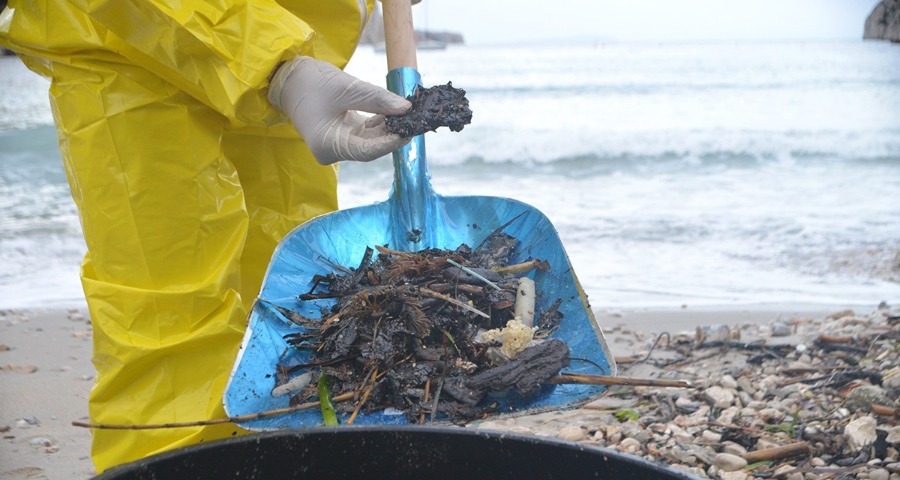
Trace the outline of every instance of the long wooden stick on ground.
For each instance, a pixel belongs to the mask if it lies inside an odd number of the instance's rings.
[[[191,427],[213,425],[227,423],[233,423],[249,421],[272,417],[303,410],[319,407],[321,402],[315,401],[294,406],[238,416],[217,419],[187,422],[179,422],[159,424],[134,425],[122,424],[108,424],[73,421],[72,426],[97,429],[130,430],[142,430]],[[336,403],[353,399],[360,392],[348,392],[332,398],[332,402]]]
[[[613,376],[580,374],[563,372],[561,374],[551,379],[548,383],[555,384],[583,384],[606,385],[647,386],[694,388],[689,382],[682,380],[650,379],[644,379]]]
[[[748,463],[754,463],[762,461],[774,460],[807,454],[811,451],[810,445],[806,442],[797,442],[791,444],[750,452],[743,456]]]
[[[93,423],[77,421],[73,421],[72,425],[78,427],[98,429],[131,430],[142,430],[191,427],[243,422],[272,417],[313,408],[321,406],[319,400],[294,406],[251,414],[225,418],[199,421],[138,425]],[[582,384],[605,385],[649,386],[691,388],[691,383],[681,380],[643,379],[597,375],[578,374],[564,372],[554,377],[547,383],[554,384]],[[338,395],[332,398],[332,402],[337,403],[352,399],[361,392],[354,391]]]

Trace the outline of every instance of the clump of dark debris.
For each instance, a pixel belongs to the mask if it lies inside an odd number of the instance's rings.
[[[433,131],[442,126],[448,127],[455,132],[461,131],[465,125],[471,123],[472,115],[468,100],[465,96],[465,90],[454,88],[450,82],[445,85],[439,85],[428,88],[418,87],[414,95],[408,99],[412,102],[412,108],[405,114],[398,116],[385,116],[385,122],[388,132],[397,134],[403,137],[412,137],[429,131]]]
[[[514,313],[522,279],[530,270],[551,268],[546,262],[537,259],[511,266],[507,263],[518,241],[509,235],[496,232],[475,251],[464,244],[454,250],[430,249],[408,253],[377,246],[378,255],[369,247],[357,268],[338,267],[334,273],[318,277],[311,291],[300,296],[302,300],[335,299],[336,303],[319,318],[308,318],[298,313],[275,306],[287,318],[303,328],[303,332],[285,336],[291,346],[309,353],[306,363],[277,365],[277,385],[286,385],[302,375],[308,377],[292,396],[292,405],[317,400],[320,393],[316,387],[319,377],[326,376],[332,397],[358,391],[355,401],[335,404],[335,410],[350,415],[348,424],[360,413],[394,408],[402,411],[412,423],[434,418],[459,423],[486,416],[496,407],[489,401],[481,402],[489,392],[513,391],[522,396],[531,394],[569,364],[569,349],[563,341],[545,338],[557,328],[561,319],[558,300],[519,331],[528,332],[520,350],[511,356],[499,350],[506,339],[497,333],[521,320]]]

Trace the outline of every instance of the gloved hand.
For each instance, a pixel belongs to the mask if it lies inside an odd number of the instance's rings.
[[[387,90],[360,80],[326,62],[309,57],[300,56],[280,66],[270,85],[268,98],[271,104],[288,115],[318,161],[324,165],[346,160],[369,162],[405,145],[411,139],[388,133],[384,124],[384,115],[401,115],[411,108],[411,103],[406,99]],[[373,116],[364,116],[353,110],[377,114]]]

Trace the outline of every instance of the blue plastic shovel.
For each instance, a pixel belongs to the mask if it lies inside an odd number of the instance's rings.
[[[427,166],[424,139],[421,135],[393,154],[394,182],[387,202],[337,211],[310,220],[291,231],[275,250],[257,301],[249,315],[249,325],[223,398],[228,416],[241,416],[288,407],[288,396],[273,397],[276,368],[289,354],[293,364],[309,359],[286,343],[285,335],[304,331],[281,314],[275,306],[317,319],[335,300],[300,300],[298,296],[311,290],[314,276],[334,273],[336,266],[358,266],[367,247],[389,245],[392,249],[411,252],[429,248],[455,249],[464,243],[474,248],[497,228],[509,223],[502,231],[520,240],[510,264],[537,258],[549,262],[550,270],[529,272],[536,285],[535,319],[557,299],[563,299],[559,309],[563,316],[558,329],[551,336],[567,343],[572,361],[566,372],[601,375],[616,375],[615,363],[557,233],[545,215],[533,207],[513,199],[482,196],[440,196],[433,191]],[[410,0],[383,0],[388,66],[387,85],[389,90],[410,98],[421,83],[417,69]],[[548,385],[526,399],[513,394],[489,400],[500,403],[496,416],[578,407],[604,393],[605,385]],[[239,425],[253,431],[317,426],[323,422],[318,408],[243,422]],[[399,412],[387,411],[357,415],[354,424],[405,424],[408,420]]]

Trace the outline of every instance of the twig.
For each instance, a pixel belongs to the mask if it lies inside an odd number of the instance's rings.
[[[816,338],[820,341],[830,343],[849,343],[853,341],[853,337],[847,336],[836,336],[821,334]]]
[[[561,372],[561,374],[550,379],[547,383],[552,384],[583,384],[606,385],[648,386],[687,388],[693,388],[690,382],[683,380],[649,379],[642,379],[625,377],[598,375],[579,374],[567,372]]]
[[[97,429],[124,430],[144,430],[191,427],[243,422],[278,416],[298,411],[305,410],[321,406],[319,401],[313,401],[291,407],[277,409],[250,414],[217,419],[197,421],[139,425],[95,423],[73,421],[72,425],[78,427]],[[332,398],[332,402],[336,403],[353,399],[360,392],[347,392]]]
[[[886,416],[900,417],[900,408],[896,408],[882,405],[878,404],[872,404],[871,409],[872,413],[879,415]]]
[[[368,382],[369,386],[363,391],[363,395],[361,399],[355,407],[351,415],[346,422],[347,425],[352,425],[360,410],[363,404],[365,404],[374,388],[377,379],[378,367],[376,366],[372,370],[364,383]],[[371,378],[371,382],[367,381]]]
[[[423,399],[423,404],[427,405],[429,398],[430,384],[431,380],[430,377],[426,379],[424,396]],[[424,424],[425,418],[425,410],[421,410],[419,418],[419,424]]]
[[[376,245],[375,247],[377,251],[381,254],[385,254],[401,256],[409,256],[410,254],[406,252],[403,252],[388,248],[389,247]]]
[[[483,276],[479,274],[470,268],[466,267],[459,263],[447,257],[446,261],[452,265],[460,269],[478,279],[484,282],[484,283],[498,291],[503,289]]]
[[[744,455],[744,459],[749,463],[754,463],[762,461],[776,460],[810,453],[811,447],[807,442],[797,442],[791,444],[754,451]]]
[[[522,263],[492,268],[494,272],[502,275],[507,274],[512,274],[512,275],[524,273],[536,269],[543,271],[546,271],[550,269],[550,265],[546,261],[538,259],[534,259]]]
[[[485,318],[491,319],[489,315],[473,307],[448,296],[424,287],[419,287],[418,291],[430,297],[440,299],[453,304],[459,307],[470,311]]]
[[[527,212],[523,211],[511,219],[507,222],[497,228],[488,235],[473,251],[478,251],[485,243],[495,235],[501,233],[504,229],[510,225]]]
[[[671,340],[671,335],[667,332],[664,331],[658,335],[656,339],[648,352],[644,358],[630,363],[629,367],[635,365],[648,361],[654,351],[657,347],[664,336],[666,337],[666,348],[670,348],[669,347]]]

